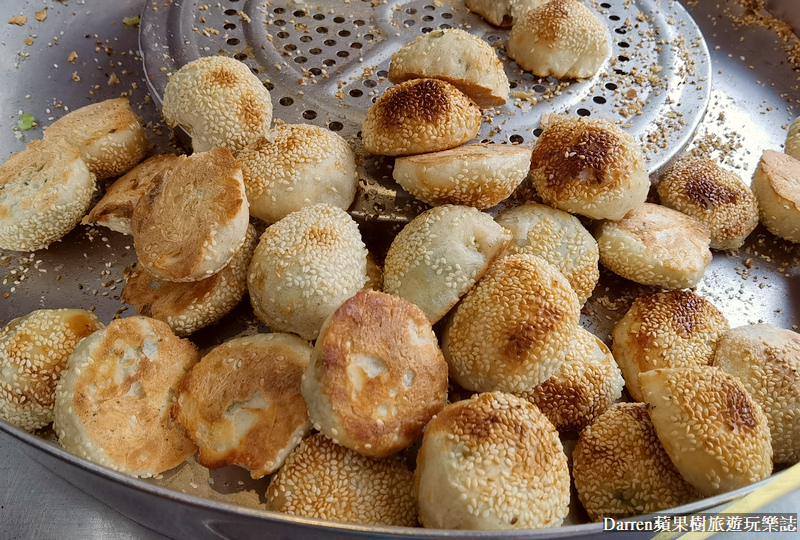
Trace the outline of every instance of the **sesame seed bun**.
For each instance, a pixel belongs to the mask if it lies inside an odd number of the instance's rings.
[[[34,431],[52,422],[56,385],[70,355],[79,341],[103,326],[92,313],[79,309],[41,309],[11,320],[0,332],[0,418],[26,431]]]
[[[421,308],[432,324],[441,319],[475,283],[503,251],[510,240],[510,233],[495,222],[490,215],[466,206],[443,205],[419,214],[399,232],[390,246],[384,264],[384,291],[405,298]]]
[[[44,132],[44,139],[62,138],[79,147],[89,170],[100,180],[121,175],[129,170],[144,158],[148,148],[148,144],[144,128],[139,118],[131,109],[127,98],[117,98],[103,101],[82,107],[67,114],[50,125]]]
[[[238,249],[229,263],[220,271],[204,279],[194,282],[174,282],[162,280],[154,276],[145,268],[140,266],[129,275],[121,296],[122,301],[132,305],[136,310],[137,314],[154,318],[166,322],[177,336],[185,336],[216,322],[233,309],[242,299],[247,289],[247,270],[258,240],[258,234],[254,227],[250,225],[243,245]]]
[[[800,116],[791,123],[788,129],[785,144],[785,153],[794,158],[800,160]]]
[[[716,367],[698,366],[694,367],[662,368],[641,373],[639,378],[649,413],[659,439],[673,463],[685,480],[705,495],[710,496],[740,488],[768,477],[772,472],[772,452],[768,422],[760,406],[750,395],[739,380]]]
[[[489,108],[505,104],[508,98],[509,83],[502,64],[491,45],[480,38],[460,29],[436,29],[419,37],[414,41],[406,44],[392,55],[388,76],[391,82],[397,84],[408,80],[422,78],[434,78],[443,80],[451,84],[470,98],[481,108]]]
[[[760,220],[773,234],[791,242],[800,243],[800,160],[779,152],[765,150],[753,176],[751,186],[758,202]]]
[[[494,392],[475,395],[470,399],[447,405],[428,426],[417,459],[417,467],[414,476],[420,522],[428,528],[487,530],[528,529],[560,526],[567,514],[570,495],[570,482],[567,460],[556,430],[543,414],[531,403],[510,394]]]
[[[527,176],[530,168],[531,149],[523,146],[477,143],[442,151],[396,158],[392,175],[399,185],[415,197],[431,205],[452,204],[462,204],[481,209],[491,208],[508,197]]]
[[[636,299],[623,317],[617,322],[612,331],[612,348],[614,357],[622,372],[630,395],[637,401],[643,401],[643,394],[639,382],[639,373],[653,369],[710,365],[719,339],[729,328],[727,319],[709,300],[691,291],[683,290],[644,295]]]
[[[551,0],[536,8],[525,11],[513,25],[506,48],[509,56],[522,68],[540,77],[573,78],[585,78],[594,75],[609,55],[609,45],[606,27],[590,9],[576,0]]]
[[[95,187],[95,178],[82,158],[79,148],[62,139],[32,140],[23,151],[12,155],[0,168],[0,249],[20,251],[33,251],[45,248],[53,242],[60,239],[74,228],[89,207]]]
[[[692,159],[681,161],[669,170],[656,185],[661,204],[684,213],[702,222],[709,228],[711,240],[710,247],[714,249],[725,250],[737,249],[742,246],[746,238],[758,224],[758,209],[755,197],[749,187],[735,174],[723,168],[714,161]]]
[[[732,329],[720,337],[714,356],[713,365],[736,377],[741,382],[752,397],[761,407],[766,416],[770,430],[775,463],[795,464],[800,460],[800,335],[790,330],[778,328],[768,324],[756,324]]]
[[[421,437],[423,429],[430,419],[444,407],[447,398],[448,368],[430,324],[422,311],[415,305],[399,297],[376,291],[361,291],[343,303],[325,323],[316,342],[309,366],[303,378],[302,389],[314,427],[338,443],[371,457],[385,457],[409,446]]]
[[[366,283],[367,251],[355,221],[343,209],[321,202],[294,212],[267,228],[261,237],[249,266],[247,282],[252,306],[257,317],[274,331],[295,333],[308,340],[316,339],[324,322],[343,302],[361,289]]]
[[[188,341],[176,337],[165,323],[149,318],[136,316],[114,320],[105,328],[82,340],[71,355],[57,387],[54,414],[54,429],[63,448],[80,457],[131,476],[150,477],[177,466],[197,450],[184,428],[170,418],[172,401],[177,397],[177,387],[199,358],[196,347]]]
[[[267,494],[269,509],[295,515],[369,525],[403,526],[412,527],[417,524],[416,510],[412,493],[413,477],[400,457],[394,456],[379,460],[367,457],[337,444],[321,434],[315,434],[304,440],[286,460],[285,464],[272,479]]]
[[[503,258],[494,264],[476,286],[470,290],[449,318],[442,339],[442,349],[450,368],[450,375],[464,388],[476,391],[501,390],[511,392],[523,392],[546,381],[559,369],[564,360],[579,319],[580,307],[577,297],[567,281],[556,268],[537,256],[530,254],[518,254]]]
[[[172,410],[173,417],[183,425],[199,448],[198,462],[212,469],[231,464],[241,465],[249,470],[252,478],[258,479],[277,470],[291,451],[297,446],[310,429],[306,407],[300,389],[302,375],[308,364],[312,348],[303,340],[291,334],[269,333],[231,339],[213,349],[196,364],[181,385],[178,399]]]
[[[650,184],[641,147],[628,133],[608,121],[585,117],[566,117],[552,114],[543,116],[542,121],[543,130],[533,147],[531,166],[531,178],[537,192],[544,202],[559,209],[597,219],[619,220],[630,213],[639,210],[646,199]]]
[[[621,518],[662,511],[692,502],[702,498],[702,494],[684,480],[673,464],[658,438],[644,403],[618,403],[611,406],[581,433],[573,454],[573,473],[578,496],[592,521],[600,521],[603,517]]]
[[[244,242],[249,222],[248,206],[240,167],[228,149],[216,148],[211,151],[180,157],[178,163],[162,174],[153,177],[149,188],[136,204],[131,219],[131,225],[136,253],[141,264],[154,276],[169,281],[185,282],[202,280],[223,269]]]
[[[712,258],[708,228],[701,222],[680,212],[660,205],[645,203],[642,209],[618,221],[606,221],[600,225],[597,236],[600,262],[608,269],[625,278],[641,284],[670,289],[694,287],[700,282]]]
[[[504,27],[509,27],[519,20],[520,16],[526,11],[538,7],[547,0],[465,0],[465,5],[469,10],[478,14],[493,25]]]
[[[190,135],[194,152],[205,152],[217,147],[224,147],[236,153],[270,129],[273,110],[270,93],[243,62],[223,56],[209,56],[189,62],[171,76],[165,89],[162,114],[167,124],[172,128],[181,127]]]
[[[369,108],[362,126],[362,141],[366,151],[375,154],[395,156],[416,154],[449,149],[463,144],[476,136],[481,122],[480,109],[475,103],[452,85],[442,80],[426,78],[410,80],[390,88]]]
[[[582,304],[590,297],[599,279],[599,254],[597,242],[577,218],[564,211],[536,203],[528,203],[502,212],[496,217],[497,222],[512,233],[512,240],[506,252],[507,254],[526,253],[537,255],[556,267],[566,277]]]

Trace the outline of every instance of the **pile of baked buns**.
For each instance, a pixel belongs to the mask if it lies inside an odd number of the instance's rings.
[[[772,473],[774,465],[800,462],[800,334],[763,323],[730,329],[725,314],[691,288],[700,282],[715,250],[737,250],[759,222],[789,242],[800,242],[800,122],[791,127],[785,154],[766,149],[751,186],[715,162],[684,158],[655,184],[660,204],[645,202],[651,186],[640,145],[620,127],[601,119],[545,115],[535,145],[466,144],[477,135],[483,110],[507,102],[509,80],[490,45],[462,30],[435,30],[402,47],[392,58],[389,77],[394,84],[369,108],[361,130],[366,152],[396,157],[393,175],[399,186],[430,206],[395,236],[382,264],[369,252],[350,213],[358,182],[355,153],[346,139],[315,125],[273,125],[270,93],[243,63],[219,55],[192,61],[171,76],[164,98],[163,118],[191,136],[192,155],[159,155],[140,162],[148,150],[144,129],[123,98],[69,112],[0,168],[0,248],[8,250],[41,250],[81,222],[132,235],[138,262],[121,296],[138,314],[104,323],[82,309],[41,309],[13,320],[0,331],[0,418],[31,432],[51,423],[63,448],[88,460],[136,477],[153,477],[193,457],[208,469],[238,464],[255,479],[272,475],[266,495],[270,510],[355,523],[459,529],[523,529],[561,526],[568,513],[572,481],[591,520],[656,512],[759,481]],[[495,2],[471,1],[466,5],[494,24],[513,25],[506,49],[519,65],[539,76],[588,77],[607,56],[606,30],[588,8],[574,0]],[[581,308],[597,287],[600,265],[653,291],[636,299],[613,329],[611,348],[579,324]],[[255,316],[272,330],[231,338],[201,355],[188,336],[227,314],[247,293]],[[501,212],[486,212],[507,198],[529,177],[536,197]],[[96,179],[118,177],[87,214]],[[559,434],[580,432],[570,466]]]

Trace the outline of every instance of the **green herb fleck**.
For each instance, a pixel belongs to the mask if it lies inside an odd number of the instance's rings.
[[[17,122],[18,128],[22,131],[26,131],[32,129],[38,125],[36,119],[31,114],[27,113],[22,113]]]
[[[126,26],[132,28],[139,28],[140,22],[140,17],[141,16],[137,15],[136,16],[128,17],[124,17],[122,22]]]

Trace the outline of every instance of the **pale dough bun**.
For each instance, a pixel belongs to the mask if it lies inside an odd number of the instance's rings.
[[[210,151],[181,157],[176,165],[153,178],[150,186],[134,207],[131,223],[135,249],[140,263],[153,275],[164,280],[181,282],[200,281],[223,269],[244,242],[249,222],[249,213],[241,169],[231,153],[225,148],[216,148]]]
[[[80,341],[70,357],[56,390],[54,429],[63,448],[75,455],[111,469],[136,477],[152,477],[177,466],[196,452],[197,448],[183,427],[171,418],[170,412],[181,382],[199,359],[199,353],[192,343],[174,335],[166,323],[145,317],[136,316],[113,321],[105,328]]]
[[[586,117],[568,117],[553,114],[542,116],[543,131],[534,145],[531,166],[531,178],[538,194],[544,202],[559,209],[597,219],[617,220],[632,212],[639,210],[645,201],[650,187],[650,183],[641,147],[628,133],[608,121]]]
[[[312,348],[307,342],[292,334],[270,333],[234,338],[214,348],[196,364],[180,386],[180,393],[171,413],[186,429],[199,448],[198,462],[211,469],[227,465],[240,465],[249,470],[252,478],[257,479],[278,470],[288,455],[300,442],[310,429],[306,406],[301,391],[301,378],[308,364]]]
[[[524,146],[478,143],[447,150],[397,158],[394,165],[393,176],[400,186],[418,199],[432,205],[451,204],[461,204],[481,209],[491,208],[507,198],[528,175],[530,165],[531,149]]]
[[[362,291],[345,301],[324,324],[315,345],[309,366],[303,378],[302,389],[314,427],[338,443],[370,457],[385,457],[411,445],[422,436],[424,426],[445,406],[448,383],[448,368],[430,324],[425,315],[417,306],[399,297],[376,291]]]
[[[771,233],[791,242],[800,243],[800,159],[796,159],[786,154],[765,149],[753,176],[751,187],[758,201],[760,220]]]
[[[222,56],[209,56],[192,61],[182,67],[170,77],[165,90],[162,108],[162,114],[167,124],[172,128],[181,127],[190,135],[194,152],[204,152],[222,146],[236,153],[270,129],[273,110],[270,93],[245,64],[235,59]]]
[[[800,160],[800,116],[791,123],[787,132],[787,135],[785,143],[785,153],[794,158]]]
[[[513,395],[499,392],[472,395],[471,399],[455,402],[443,409],[427,427],[417,458],[414,485],[421,523],[428,528],[467,530],[510,530],[558,527],[567,515],[570,496],[570,477],[566,458],[557,431],[535,405]]]
[[[148,143],[145,130],[139,118],[131,109],[127,98],[110,99],[74,110],[56,121],[44,130],[44,140],[62,138],[79,147],[90,171],[100,180],[121,175],[129,170],[143,159],[148,149]]]
[[[548,0],[465,0],[465,5],[469,10],[478,14],[493,25],[505,27],[509,27],[518,22],[521,16],[527,11],[538,7]]]
[[[625,278],[641,284],[660,287],[665,289],[690,288],[700,282],[712,257],[709,247],[710,237],[706,225],[682,213],[660,205],[645,203],[642,209],[618,221],[608,221],[601,224],[597,237],[600,261],[606,268]]]
[[[69,357],[79,341],[103,327],[94,314],[80,309],[41,309],[11,320],[0,332],[0,418],[26,431],[33,431],[41,428],[52,422],[56,385]]]
[[[35,140],[28,143],[25,150],[11,156],[0,168],[0,249],[19,251],[33,251],[45,248],[53,242],[60,239],[76,226],[89,207],[95,187],[95,178],[82,158],[80,148],[64,140],[57,139]]]

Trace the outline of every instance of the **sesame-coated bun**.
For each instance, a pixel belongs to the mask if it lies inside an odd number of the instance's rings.
[[[654,369],[640,374],[639,378],[647,408],[659,439],[673,463],[685,480],[705,495],[710,496],[740,488],[768,477],[772,472],[772,451],[768,422],[759,404],[753,399],[739,380],[716,367],[707,366]]]
[[[796,159],[786,154],[765,149],[753,176],[751,187],[758,202],[760,220],[771,233],[791,242],[800,243],[800,159]]]
[[[474,395],[469,399],[450,404],[428,425],[417,458],[417,467],[414,474],[414,485],[421,523],[428,528],[484,530],[531,529],[560,526],[567,515],[570,495],[570,482],[567,460],[556,430],[536,406],[511,394],[494,392]]]
[[[585,78],[594,75],[609,55],[609,45],[606,27],[590,9],[576,0],[551,0],[538,7],[524,12],[513,25],[506,48],[509,56],[522,68],[540,77],[573,78]]]
[[[531,178],[539,195],[545,203],[563,210],[596,219],[622,219],[626,214],[640,209],[646,198],[650,187],[649,179],[640,145],[626,132],[617,126],[605,120],[586,117],[565,117],[558,115],[548,115],[542,118],[543,131],[534,145],[531,164]]]
[[[199,448],[198,462],[212,469],[231,464],[240,465],[248,469],[253,479],[258,479],[277,470],[291,451],[297,446],[310,429],[305,402],[301,394],[301,379],[311,354],[311,345],[293,334],[271,333],[234,338],[214,348],[196,364],[180,386],[180,393],[172,411],[173,418],[182,424]]]
[[[417,198],[432,205],[451,204],[461,204],[481,209],[490,208],[507,198],[529,174],[531,149],[524,146],[477,143],[442,151],[396,158],[392,176],[403,188]]]
[[[149,188],[155,178],[180,162],[177,156],[170,154],[165,154],[152,157],[139,164],[110,185],[101,199],[80,222],[85,225],[101,225],[120,233],[128,235],[132,234],[130,222],[135,206],[139,200]]]
[[[140,263],[153,275],[163,280],[185,282],[202,280],[223,269],[244,242],[249,222],[248,202],[246,198],[241,169],[230,151],[224,148],[216,148],[207,152],[178,157],[179,162],[164,173],[153,177],[149,188],[135,206],[131,221],[135,249]]]
[[[590,297],[599,279],[599,253],[596,240],[577,218],[564,211],[536,203],[529,203],[501,212],[496,218],[497,222],[512,233],[512,240],[506,254],[529,253],[539,256],[555,266],[566,277],[582,304]]]
[[[89,207],[95,187],[95,177],[89,170],[81,155],[79,148],[62,139],[35,140],[28,143],[25,150],[11,156],[0,168],[0,250],[32,251],[44,248],[65,235],[78,223]]]
[[[508,98],[509,82],[502,64],[492,46],[480,38],[460,29],[437,29],[419,37],[414,41],[406,44],[392,55],[388,77],[391,82],[397,84],[411,79],[426,78],[441,79],[451,84],[470,98],[481,108],[489,108],[505,104]]]
[[[309,366],[303,378],[302,389],[314,427],[338,443],[370,457],[385,457],[409,446],[421,437],[425,425],[446,404],[448,383],[448,368],[430,324],[425,315],[417,306],[399,297],[376,291],[361,291],[343,303],[324,325],[316,342]]]
[[[482,279],[468,293],[450,316],[442,338],[442,349],[450,368],[450,375],[464,388],[476,391],[498,390],[512,392],[523,392],[543,383],[559,370],[564,360],[579,319],[580,307],[577,297],[567,281],[556,268],[537,256],[530,254],[518,254],[502,258],[493,265]]]
[[[719,339],[729,328],[727,318],[707,299],[689,290],[675,290],[644,295],[636,299],[623,317],[617,322],[612,331],[612,351],[625,379],[628,391],[634,400],[643,402],[643,396],[639,383],[639,373],[659,368],[683,367],[710,365]]]
[[[607,221],[600,225],[597,236],[600,262],[608,269],[625,278],[641,284],[670,289],[695,287],[703,277],[706,268],[713,258],[709,248],[710,238],[707,226],[696,219],[661,205],[646,203],[641,209],[618,221]]]
[[[247,283],[252,306],[257,317],[274,331],[295,333],[308,340],[315,340],[325,320],[345,301],[361,289],[366,283],[367,250],[363,242],[356,222],[343,209],[321,202],[294,212],[267,228],[260,239],[248,269]]]
[[[476,136],[481,122],[481,112],[476,104],[452,85],[442,80],[426,78],[410,80],[390,88],[369,108],[362,126],[362,139],[365,150],[374,154],[397,156],[444,150],[461,145]]]
[[[559,431],[582,430],[621,396],[624,380],[608,347],[595,335],[579,326],[567,346],[566,358],[558,371],[543,383],[530,390],[518,394],[536,405]]]
[[[787,329],[778,328],[768,324],[756,324],[732,329],[721,336],[715,351],[713,365],[738,378],[752,397],[761,407],[767,418],[771,434],[774,462],[792,464],[800,461],[800,334]]]
[[[145,268],[140,266],[129,275],[121,296],[122,301],[132,305],[136,310],[137,314],[154,318],[166,322],[177,336],[185,336],[217,321],[233,309],[242,299],[247,289],[247,270],[258,240],[258,234],[254,227],[250,225],[243,245],[238,249],[229,263],[220,271],[204,279],[194,282],[173,282],[160,279],[154,276]]]
[[[255,140],[237,154],[236,158],[242,168],[247,197],[250,204],[250,214],[269,223],[273,223],[292,212],[309,205],[325,202],[346,210],[351,204],[355,196],[358,179],[354,152],[346,141],[339,135],[321,127],[305,124],[286,124],[278,127]]]
[[[756,199],[749,187],[734,173],[722,168],[717,162],[709,160],[689,159],[680,162],[673,167],[663,176],[658,184],[657,189],[661,203],[666,206],[684,213],[706,224],[710,232],[712,249],[726,250],[737,249],[742,246],[746,238],[758,224],[758,208]]]
[[[785,144],[785,153],[794,158],[800,160],[800,116],[791,123],[788,129]]]
[[[493,25],[505,27],[509,27],[519,20],[522,14],[526,11],[537,7],[548,0],[465,0],[465,5],[469,10],[478,14]]]
[[[361,524],[412,527],[418,524],[413,494],[413,476],[399,455],[383,459],[370,458],[335,443],[321,434],[314,434],[301,442],[299,446],[286,460],[282,468],[272,478],[267,492],[268,508],[288,514]]]
[[[26,431],[34,431],[52,422],[56,385],[70,355],[79,341],[103,326],[92,313],[79,309],[41,309],[11,320],[0,332],[0,418]]]
[[[581,433],[573,454],[573,474],[578,497],[592,521],[600,521],[603,517],[621,518],[667,510],[702,498],[702,494],[685,481],[673,464],[658,438],[644,403],[618,403],[611,406]]]
[[[162,108],[162,114],[167,124],[172,128],[181,127],[190,135],[194,152],[204,152],[221,145],[236,153],[270,129],[273,109],[269,91],[243,62],[223,56],[209,56],[189,62],[171,76],[166,86]]]
[[[62,138],[79,147],[90,171],[100,180],[121,175],[129,170],[143,159],[148,149],[148,143],[144,128],[139,118],[131,109],[127,98],[116,98],[89,105],[70,112],[47,127],[44,133],[44,139]]]
[[[182,426],[172,420],[170,410],[180,383],[199,359],[199,353],[192,343],[174,335],[166,323],[145,317],[136,316],[114,320],[105,328],[82,340],[71,355],[57,387],[54,414],[54,428],[60,444],[68,451],[80,457],[131,476],[150,477],[175,467],[198,450]]]
[[[405,298],[421,308],[432,324],[441,319],[475,283],[503,251],[510,240],[510,233],[494,222],[490,215],[471,207],[463,206],[444,205],[426,211],[416,217],[398,233],[389,248],[384,265],[384,291]]]

